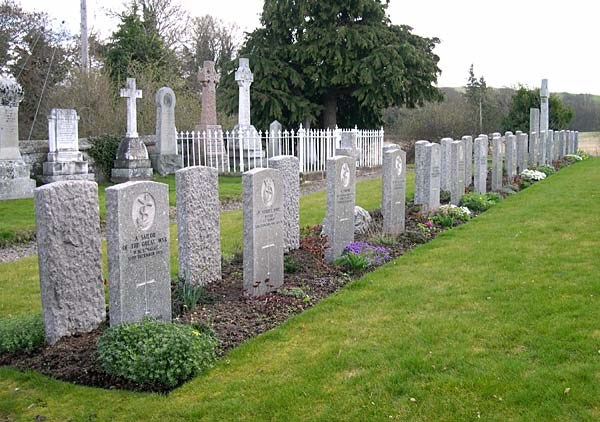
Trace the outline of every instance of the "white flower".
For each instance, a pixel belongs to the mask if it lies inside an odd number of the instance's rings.
[[[539,171],[527,169],[526,169],[521,173],[521,177],[522,177],[529,180],[536,181],[542,180],[546,178],[546,174]]]
[[[563,157],[567,158],[571,158],[576,160],[577,161],[581,161],[582,159],[582,157],[578,155],[572,154],[567,154]]]

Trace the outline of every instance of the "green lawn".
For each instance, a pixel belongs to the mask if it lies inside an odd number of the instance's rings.
[[[6,263],[0,263],[0,317],[40,311],[41,306],[39,298],[39,283],[37,263],[37,257],[30,257],[18,261]],[[242,210],[221,213],[221,240],[223,253],[230,254],[235,251],[241,251],[242,239]],[[326,193],[322,191],[301,197],[301,204],[300,217],[302,225],[319,224],[325,216]],[[357,183],[357,204],[367,209],[375,209],[381,207],[381,179],[377,178]],[[171,224],[171,266],[172,274],[176,275],[178,270],[177,253],[177,231],[176,224]],[[230,192],[234,192],[239,186],[239,178],[223,178],[220,183]],[[414,189],[414,173],[408,173],[407,184],[407,196],[412,197]],[[104,270],[106,278],[107,269],[105,241],[103,244]],[[229,184],[223,183],[223,179],[226,179]],[[104,205],[101,203],[101,210],[104,211]],[[29,206],[33,206],[30,201]]]
[[[8,237],[13,236],[17,232],[25,230],[35,230],[33,198],[16,200],[0,201],[0,236]],[[241,197],[241,177],[219,176],[219,194],[222,199],[235,199]],[[154,181],[165,183],[169,185],[169,204],[175,206],[175,175],[166,176],[156,177]],[[101,218],[104,219],[105,211],[105,189],[114,184],[106,183],[99,184],[99,203]]]
[[[234,349],[212,369],[167,396],[95,389],[67,384],[32,373],[24,373],[6,368],[0,369],[0,419],[32,420],[39,414],[50,420],[360,420],[598,420],[600,416],[600,258],[600,159],[574,165],[508,199],[466,225],[450,231],[382,267],[281,326]]]

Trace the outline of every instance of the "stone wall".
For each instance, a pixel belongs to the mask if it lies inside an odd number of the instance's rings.
[[[31,178],[39,181],[42,175],[42,170],[43,162],[47,161],[47,155],[49,151],[49,145],[48,140],[30,140],[32,141],[21,140],[19,143],[20,152],[24,161],[31,166]],[[93,160],[88,156],[88,152],[90,145],[86,137],[79,140],[79,146],[80,150],[83,154],[85,160],[89,161],[89,172],[94,173],[97,182],[103,182],[107,181],[102,172],[97,169]],[[149,154],[154,153],[156,141],[155,135],[140,136],[146,145]]]

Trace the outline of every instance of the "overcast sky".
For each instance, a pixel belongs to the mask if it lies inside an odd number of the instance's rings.
[[[490,86],[499,87],[524,84],[530,87],[538,87],[542,78],[548,78],[550,90],[556,92],[587,93],[600,94],[600,53],[597,46],[600,41],[600,3],[596,0],[518,0],[489,1],[483,0],[391,0],[388,12],[393,23],[410,25],[416,34],[431,37],[438,37],[441,41],[435,51],[440,58],[441,75],[438,86],[461,86],[465,84],[470,64],[474,63],[476,76],[483,75]],[[244,30],[249,31],[258,26],[263,2],[259,0],[179,0],[192,16],[213,15],[227,22],[235,23]],[[19,0],[26,10],[44,10],[59,21],[64,21],[72,32],[79,33],[79,0],[60,0],[60,7],[50,7],[48,0]],[[123,11],[123,0],[88,0],[89,26],[106,38],[115,28],[116,22],[106,17],[106,8]]]

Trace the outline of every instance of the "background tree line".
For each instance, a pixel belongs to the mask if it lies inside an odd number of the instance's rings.
[[[392,24],[386,14],[387,0],[285,1],[265,0],[260,27],[242,37],[238,28],[209,16],[191,17],[176,0],[134,0],[115,13],[119,23],[108,40],[100,40],[96,33],[89,36],[91,70],[80,71],[79,38],[52,24],[46,13],[26,11],[14,0],[3,0],[0,4],[0,70],[14,75],[27,93],[20,109],[19,126],[21,139],[47,139],[47,114],[51,108],[75,108],[80,116],[80,136],[121,135],[125,129],[125,103],[118,94],[127,77],[135,77],[144,97],[138,101],[138,129],[141,134],[153,134],[155,129],[155,92],[162,86],[171,86],[177,95],[177,128],[193,129],[200,119],[200,86],[196,75],[204,60],[214,60],[222,79],[217,91],[219,122],[227,129],[235,125],[237,108],[237,86],[233,77],[239,56],[249,57],[254,79],[252,90],[252,119],[256,127],[265,129],[272,120],[278,119],[287,127],[297,127],[300,123],[324,128],[331,125],[373,127],[385,124],[388,135],[403,139],[435,138],[501,130],[516,127],[509,119],[512,109],[535,100],[535,92],[526,91],[527,101],[515,101],[520,90],[488,88],[483,76],[476,77],[471,66],[465,87],[437,89],[436,84],[440,70],[434,48],[440,40],[416,36],[410,27]],[[573,128],[583,130],[600,129],[598,97],[565,94],[553,96],[576,111]],[[513,113],[513,119],[524,115],[522,111]]]

